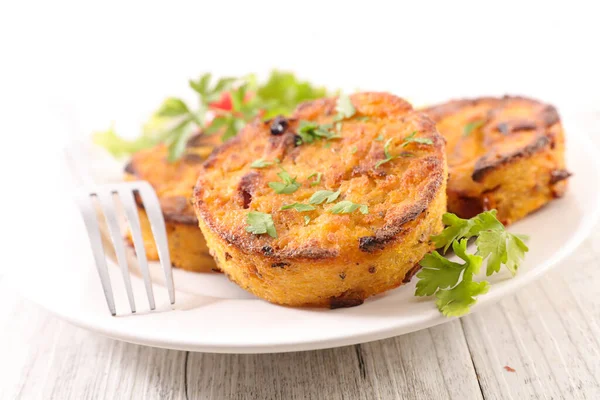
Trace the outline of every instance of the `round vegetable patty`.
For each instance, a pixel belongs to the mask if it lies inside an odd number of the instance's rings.
[[[464,218],[470,218],[483,211],[496,209],[499,220],[507,225],[523,218],[552,200],[564,194],[570,173],[566,170],[564,154],[564,133],[558,112],[553,106],[535,100],[522,97],[505,96],[500,98],[486,97],[452,101],[423,110],[435,120],[438,128],[447,141],[447,148],[450,179],[448,183],[448,210]]]
[[[202,167],[192,200],[203,233],[219,267],[235,282],[248,291],[271,302],[295,306],[317,306],[334,308],[361,304],[365,298],[390,289],[410,280],[423,256],[433,248],[428,238],[442,230],[441,216],[445,212],[447,171],[443,138],[438,133],[432,120],[415,110],[404,100],[387,93],[358,93],[348,97],[320,99],[300,105],[290,118],[278,117],[269,121],[257,120],[247,126],[233,139],[214,151]]]

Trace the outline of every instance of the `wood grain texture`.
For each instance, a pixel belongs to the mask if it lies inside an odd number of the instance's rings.
[[[600,303],[600,270],[593,246],[600,240],[600,235],[596,233],[582,245],[563,267],[551,272],[548,276],[526,287],[497,305],[461,319],[485,397],[493,399],[583,398],[600,399],[600,331],[598,326]],[[506,371],[505,366],[512,368],[515,372]]]
[[[327,350],[266,355],[226,355],[191,353],[188,360],[187,377],[189,398],[207,399],[214,398],[240,399],[249,398],[282,399],[366,399],[381,398],[414,399],[436,398],[476,399],[482,397],[459,321],[455,321],[431,329],[386,340],[360,345]]]

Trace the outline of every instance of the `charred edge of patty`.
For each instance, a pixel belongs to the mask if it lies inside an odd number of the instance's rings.
[[[359,238],[359,249],[364,252],[371,253],[384,249],[388,243],[392,242],[399,238],[401,235],[406,233],[404,225],[417,219],[421,214],[427,210],[437,195],[438,195],[445,179],[443,172],[439,170],[439,165],[434,165],[433,168],[439,171],[431,179],[424,191],[424,195],[420,200],[402,214],[396,217],[388,224],[376,231],[375,235],[363,237]],[[441,161],[435,157],[430,160],[435,164],[439,164]]]
[[[330,309],[345,308],[354,307],[363,304],[365,298],[365,294],[361,291],[347,291],[338,296],[330,297],[329,302]]]
[[[402,283],[408,283],[412,280],[413,276],[423,267],[419,264],[421,263],[417,263],[409,270],[408,270],[404,277],[402,281]]]
[[[555,185],[557,183],[567,179],[572,176],[572,173],[565,169],[559,169],[557,170],[553,170],[551,173],[550,183],[551,185]]]
[[[519,159],[529,157],[547,147],[551,144],[551,139],[547,136],[539,136],[531,143],[510,154],[491,159],[487,155],[480,158],[475,164],[474,170],[472,174],[472,180],[476,182],[481,182],[487,174],[501,166],[515,161]]]

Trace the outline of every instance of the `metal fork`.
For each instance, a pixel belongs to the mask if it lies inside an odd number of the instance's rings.
[[[66,160],[78,186],[74,196],[79,207],[87,230],[96,265],[108,307],[112,315],[116,316],[116,311],[113,292],[107,268],[106,257],[99,225],[97,207],[94,203],[98,203],[103,214],[123,277],[131,311],[135,313],[136,309],[123,237],[119,226],[116,209],[116,197],[120,200],[128,222],[137,258],[143,277],[149,305],[152,311],[156,308],[152,285],[140,224],[135,198],[135,193],[139,196],[149,220],[163,270],[171,304],[175,304],[175,296],[171,262],[168,249],[165,224],[164,219],[157,195],[149,183],[144,181],[123,182],[112,184],[94,184],[88,171],[86,163],[81,157],[81,153],[74,144],[65,150]]]

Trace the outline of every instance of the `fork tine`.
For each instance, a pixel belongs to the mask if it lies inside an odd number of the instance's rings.
[[[129,223],[130,230],[133,240],[134,247],[142,274],[147,294],[149,305],[151,310],[155,310],[155,302],[149,270],[148,263],[141,231],[138,212],[133,193],[129,187],[120,187],[118,190],[119,196]]]
[[[116,216],[115,202],[113,196],[113,191],[103,191],[102,193],[98,192],[96,196],[101,205],[110,234],[116,255],[117,260],[122,272],[123,277],[130,306],[132,313],[136,312],[135,304],[126,254],[121,231]]]
[[[96,265],[108,307],[112,315],[115,316],[116,312],[112,288],[108,273],[104,250],[102,243],[101,236],[95,210],[92,204],[92,200],[89,193],[81,193],[76,196],[76,200],[79,206],[87,231]]]
[[[149,183],[143,181],[138,182],[138,190],[145,208],[151,227],[161,263],[165,274],[165,278],[171,304],[175,304],[175,295],[172,271],[172,266],[169,253],[164,218],[157,195]]]

